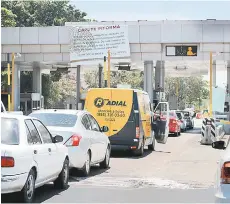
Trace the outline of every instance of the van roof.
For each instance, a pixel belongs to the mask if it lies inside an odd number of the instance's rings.
[[[148,94],[147,92],[137,89],[125,88],[91,88],[87,90],[89,91],[88,92],[92,90],[103,90],[101,89],[108,90],[131,90],[135,92],[139,92],[143,93]]]

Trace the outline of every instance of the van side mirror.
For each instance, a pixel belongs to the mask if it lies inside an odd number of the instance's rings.
[[[217,141],[212,143],[212,148],[217,149],[219,149],[223,150],[227,147],[225,147],[225,142],[223,141]]]
[[[101,132],[108,132],[109,130],[110,129],[106,126],[104,126],[101,128]]]

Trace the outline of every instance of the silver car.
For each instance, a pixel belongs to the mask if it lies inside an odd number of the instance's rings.
[[[180,111],[176,111],[177,116],[181,122],[181,131],[183,132],[187,130],[187,123],[185,119],[184,118],[184,114]]]

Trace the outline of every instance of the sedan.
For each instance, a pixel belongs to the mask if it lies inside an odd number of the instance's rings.
[[[181,123],[175,111],[170,111],[169,114],[170,119],[169,122],[169,133],[174,133],[175,136],[179,136],[181,133]]]
[[[38,119],[34,119],[26,116],[6,114],[2,113],[1,116],[1,186],[1,194],[4,194],[16,192],[20,192],[19,200],[23,202],[31,203],[33,200],[35,189],[36,188],[53,181],[55,187],[61,189],[67,188],[69,175],[69,164],[68,149],[62,144],[63,138],[58,135],[52,138],[51,134],[43,124]]]
[[[108,137],[103,133],[108,131],[108,127],[100,127],[94,117],[90,113],[86,111],[74,110],[38,110],[29,115],[35,117],[39,119],[45,124],[52,134],[61,134],[64,138],[63,144],[64,144],[68,147],[70,160],[70,168],[77,168],[82,172],[83,176],[89,176],[91,166],[95,164],[100,164],[100,168],[107,168],[109,167],[111,147]]]
[[[230,203],[230,137],[226,145],[224,141],[217,141],[212,144],[212,147],[216,149],[220,149],[225,150],[219,162],[217,173],[216,181],[215,190],[216,203]]]

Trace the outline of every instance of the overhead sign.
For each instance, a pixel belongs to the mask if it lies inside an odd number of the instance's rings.
[[[86,61],[99,60],[103,60],[104,56],[107,56],[108,50],[110,50],[111,56],[111,60],[115,59],[124,58],[130,57],[130,49],[128,37],[128,27],[124,25],[96,25],[92,26],[70,26],[70,62],[76,64],[81,65],[82,62]]]
[[[166,46],[166,56],[197,56],[197,46],[191,45],[182,45],[178,46]]]

